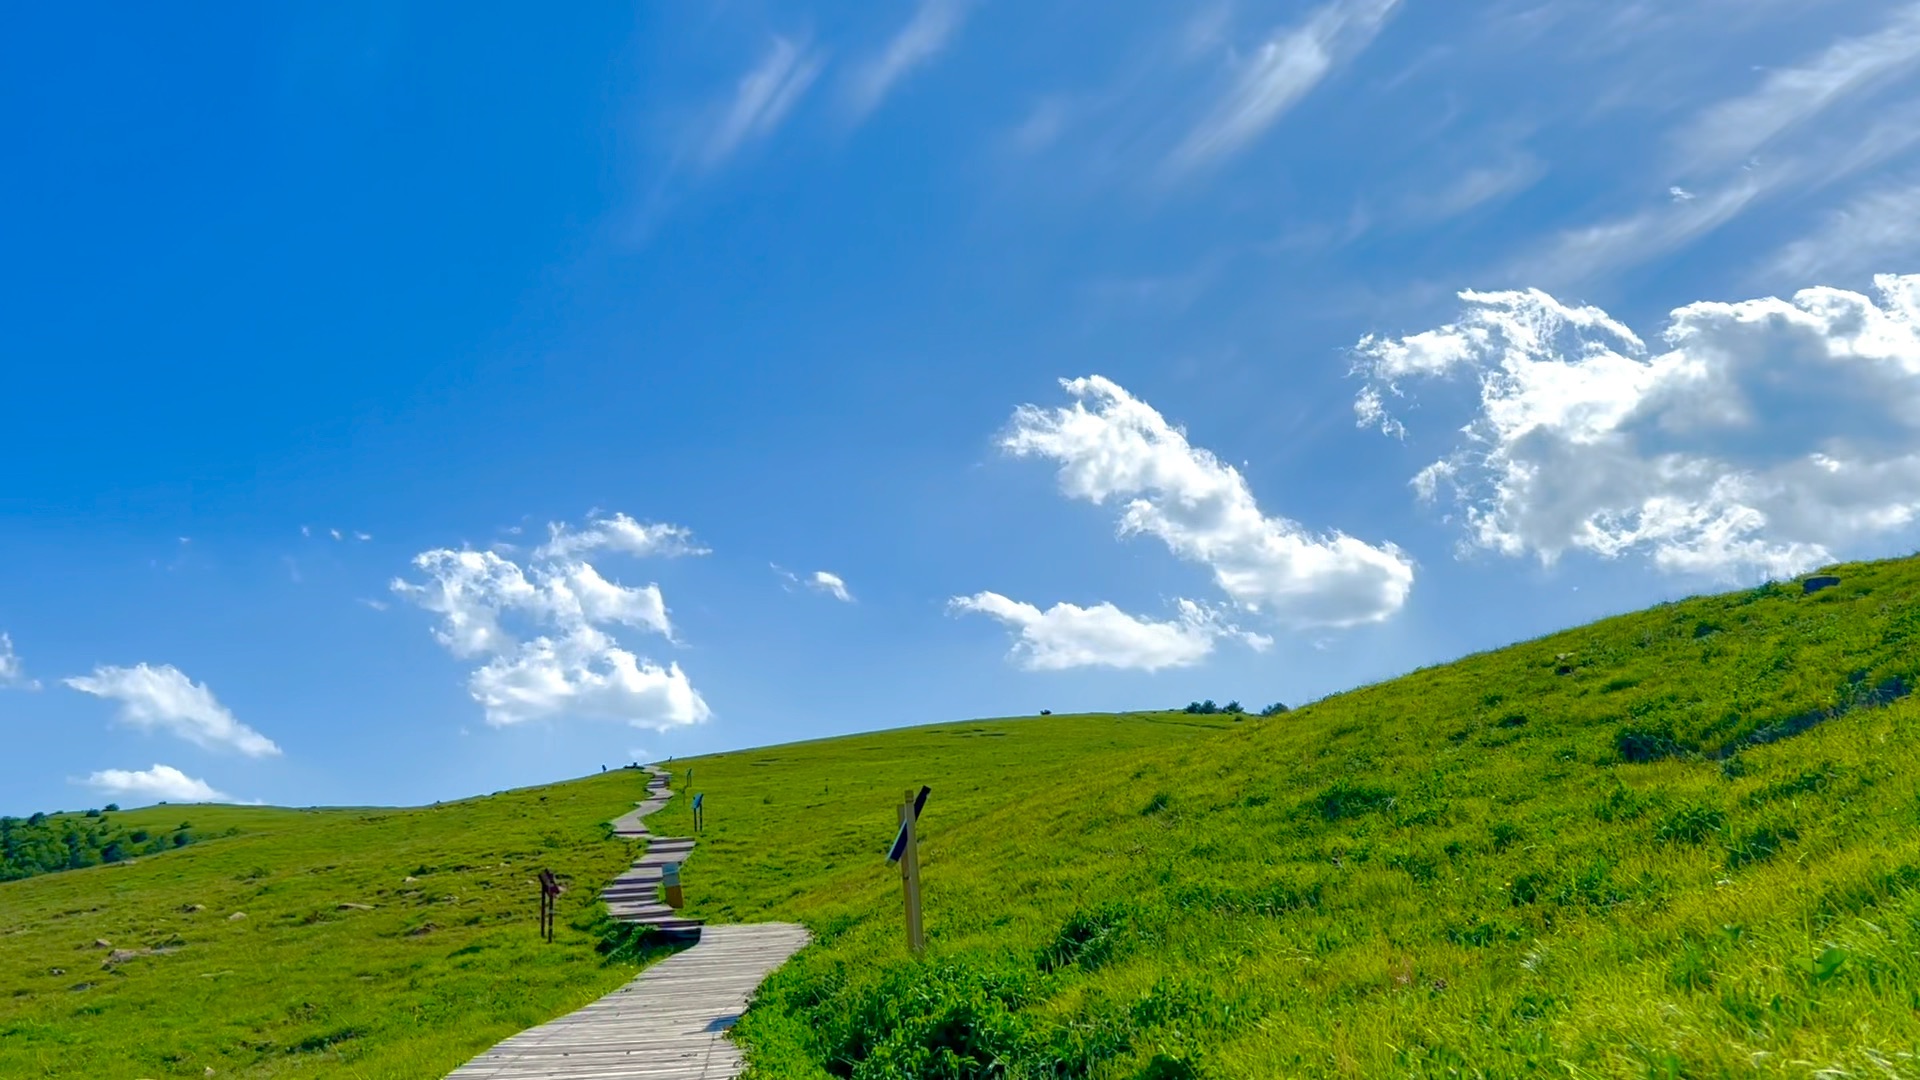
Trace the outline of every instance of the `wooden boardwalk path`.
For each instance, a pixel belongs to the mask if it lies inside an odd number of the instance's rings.
[[[509,1038],[450,1074],[448,1080],[722,1080],[738,1076],[744,1062],[726,1034],[762,980],[808,942],[808,933],[802,926],[780,923],[710,926],[680,917],[656,898],[664,864],[682,861],[695,844],[691,838],[654,838],[641,819],[664,806],[672,796],[668,773],[649,765],[648,799],[612,823],[617,837],[648,840],[647,853],[602,893],[615,918],[649,925],[673,935],[698,937],[697,944],[650,967],[622,988],[574,1012]]]
[[[648,925],[669,936],[697,936],[701,927],[698,921],[681,918],[659,899],[663,867],[669,864],[683,862],[695,846],[694,839],[654,837],[646,827],[643,819],[666,805],[673,795],[670,785],[670,774],[654,766],[646,766],[649,776],[646,799],[611,823],[616,837],[646,841],[646,852],[630,868],[612,881],[602,894],[614,919]]]

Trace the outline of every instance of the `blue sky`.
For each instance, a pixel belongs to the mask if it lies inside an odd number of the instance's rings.
[[[0,51],[5,145],[0,520],[0,813],[208,796],[289,804],[423,802],[531,783],[625,761],[972,716],[1310,698],[1662,599],[1920,547],[1920,199],[1920,3],[1733,0],[1134,4],[920,0],[845,8],[743,3],[522,8],[353,3],[197,12],[49,7],[16,17]]]

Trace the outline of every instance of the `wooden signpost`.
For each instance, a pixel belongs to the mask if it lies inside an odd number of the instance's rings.
[[[696,832],[703,831],[704,818],[703,805],[704,793],[696,793],[693,797],[692,805],[693,825]]]
[[[917,847],[916,823],[930,793],[930,788],[922,785],[917,794],[910,790],[906,792],[898,809],[900,827],[887,861],[901,865],[908,947],[917,956],[925,947],[921,905],[919,863]]]
[[[551,943],[553,939],[554,919],[556,900],[561,891],[560,886],[550,871],[543,869],[539,874],[540,894],[540,931],[544,941]]]

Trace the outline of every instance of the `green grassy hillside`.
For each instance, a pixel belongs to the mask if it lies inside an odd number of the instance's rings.
[[[598,887],[624,869],[632,853],[602,825],[641,797],[642,773],[616,771],[580,780],[417,809],[287,809],[176,805],[107,813],[107,823],[77,815],[49,816],[46,825],[74,817],[87,828],[176,835],[183,822],[199,840],[178,850],[0,884],[0,1077],[70,1077],[97,1080],[173,1077],[313,1077],[382,1080],[437,1078],[501,1038],[585,1004],[631,977],[651,952],[629,946],[603,958],[607,927],[596,924]],[[1030,761],[971,755],[965,750],[993,740],[926,729],[841,740],[843,751],[876,759],[898,754],[976,774],[983,760],[1017,789],[1033,788],[1065,758],[1181,744],[1206,728],[1109,719],[1061,720]],[[548,867],[573,887],[560,898],[557,940],[550,946],[537,940],[534,875]]]
[[[673,762],[707,798],[708,825],[683,875],[694,914],[717,920],[801,919],[819,939],[773,977],[737,1029],[761,1078],[1439,1076],[1905,1076],[1920,1072],[1920,705],[1905,692],[1920,680],[1920,561],[1838,567],[1842,585],[1811,595],[1779,586],[1673,604],[1406,676],[1265,719],[1161,713],[948,724]],[[631,975],[644,956],[606,960],[592,893],[629,855],[602,825],[638,796],[640,776],[621,772],[414,811],[172,807],[111,813],[113,829],[190,830],[200,842],[127,861],[0,884],[0,1076],[434,1078],[500,1037],[589,1001]],[[924,782],[935,790],[922,825],[929,953],[916,961],[903,950],[898,873],[881,860],[901,792]],[[573,880],[554,946],[535,940],[532,874],[544,865]],[[684,798],[650,823],[668,835],[692,828]]]
[[[599,823],[630,807],[643,781],[627,770],[569,783],[412,810],[314,810],[172,805],[111,814],[120,828],[170,831],[184,822],[206,839],[164,854],[0,884],[0,1076],[116,1078],[202,1076],[438,1077],[493,1041],[609,991],[638,968],[634,962],[604,964],[595,949],[590,888],[622,869],[626,852]],[[583,886],[561,897],[558,938],[551,947],[537,941],[534,875],[545,866]]]
[[[1052,720],[779,747],[689,761],[710,808],[709,827],[684,876],[694,913],[717,919],[796,918],[815,928],[820,940],[774,976],[737,1030],[760,1077],[1719,1076],[1916,1076],[1920,1036],[1920,713],[1905,691],[1920,673],[1920,561],[1838,567],[1843,584],[1811,595],[1779,586],[1673,604],[1462,661],[1159,748],[1063,752]],[[904,954],[898,874],[881,861],[901,791],[924,781],[935,789],[923,825],[928,955],[916,962]],[[655,821],[669,834],[690,828],[679,800]]]

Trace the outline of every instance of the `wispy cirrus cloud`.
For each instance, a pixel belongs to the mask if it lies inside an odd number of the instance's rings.
[[[1512,276],[1554,288],[1588,280],[1605,272],[1635,265],[1681,248],[1722,227],[1781,185],[1794,170],[1754,170],[1715,190],[1698,192],[1677,188],[1659,202],[1625,217],[1567,229],[1513,263]]]
[[[1840,38],[1803,63],[1772,72],[1753,91],[1715,103],[1673,133],[1673,140],[1682,172],[1695,173],[1745,161],[1764,146],[1846,101],[1920,66],[1920,3],[1900,7],[1882,27],[1868,34]]]
[[[908,22],[893,36],[878,54],[849,74],[846,84],[847,101],[855,123],[862,120],[879,108],[899,83],[916,69],[928,63],[946,48],[963,25],[974,4],[972,0],[920,0]]]
[[[1240,63],[1232,84],[1172,151],[1164,165],[1168,175],[1179,176],[1210,166],[1245,149],[1335,70],[1369,46],[1399,6],[1399,0],[1336,0],[1315,10],[1303,23],[1277,32]]]
[[[1701,107],[1667,133],[1666,197],[1651,196],[1640,209],[1599,222],[1563,229],[1512,263],[1509,276],[1546,287],[1572,286],[1689,246],[1765,203],[1829,187],[1892,159],[1920,143],[1920,108],[1886,95],[1887,89],[1920,69],[1920,2],[1897,7],[1875,30],[1836,38],[1796,63],[1765,75],[1756,86]]]
[[[1548,172],[1545,163],[1535,156],[1524,152],[1513,152],[1491,163],[1469,167],[1449,182],[1434,188],[1426,188],[1405,198],[1401,206],[1404,216],[1417,221],[1441,221],[1467,213],[1479,207],[1495,203],[1521,192],[1541,179]]]
[[[1913,265],[1920,256],[1920,180],[1911,179],[1869,190],[1827,214],[1820,224],[1806,235],[1780,249],[1769,265],[1773,273],[1786,280],[1803,281],[1838,275],[1857,275],[1877,266],[1896,264]]]
[[[710,169],[723,163],[750,142],[764,138],[776,130],[819,75],[825,58],[803,40],[776,36],[760,61],[739,79],[729,100],[720,108],[697,153],[701,164]]]

